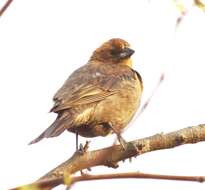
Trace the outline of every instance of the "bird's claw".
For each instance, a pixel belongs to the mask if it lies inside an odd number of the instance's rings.
[[[89,147],[90,141],[86,141],[85,145],[83,146],[82,142],[81,144],[80,142],[79,148],[75,151],[82,155],[87,152],[87,151]]]

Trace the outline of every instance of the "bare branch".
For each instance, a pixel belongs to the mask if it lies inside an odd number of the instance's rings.
[[[118,162],[123,160],[149,152],[157,150],[172,148],[185,144],[191,144],[203,141],[205,141],[205,124],[195,126],[186,128],[176,131],[165,134],[157,134],[153,136],[129,142],[127,144],[126,151],[120,145],[116,145],[109,147],[103,149],[85,152],[83,155],[77,152],[73,154],[73,156],[63,163],[61,164],[34,183],[33,185],[40,183],[45,180],[49,181],[50,185],[48,189],[50,189],[60,184],[64,184],[64,180],[67,175],[69,179],[74,179],[69,176],[74,173],[83,169],[101,165],[116,168],[118,167]],[[190,177],[199,179],[201,179],[197,181],[204,181],[204,177]],[[138,151],[139,152],[135,151],[137,146]],[[180,180],[180,176],[178,179]]]
[[[6,10],[12,2],[14,0],[7,0],[6,2],[0,10],[0,18]]]
[[[74,176],[67,180],[68,182],[65,181],[63,177],[57,177],[55,178],[42,180],[37,182],[33,184],[28,184],[24,186],[15,188],[13,189],[9,189],[12,190],[29,189],[30,187],[30,189],[34,188],[34,187],[38,189],[53,188],[59,184],[64,184],[69,186],[70,188],[74,183],[82,181],[98,180],[109,179],[125,179],[129,178],[142,179],[149,179],[168,180],[186,181],[199,182],[204,182],[205,180],[205,176],[184,176],[166,175],[152,174],[137,172],[131,172],[129,173],[118,173],[108,174],[94,175],[90,175]]]

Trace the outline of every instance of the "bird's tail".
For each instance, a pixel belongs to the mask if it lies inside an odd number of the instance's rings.
[[[73,115],[70,113],[66,112],[66,113],[59,114],[55,121],[42,133],[36,138],[29,143],[29,145],[32,144],[36,143],[43,139],[43,138],[47,138],[59,136],[63,131],[73,126]]]

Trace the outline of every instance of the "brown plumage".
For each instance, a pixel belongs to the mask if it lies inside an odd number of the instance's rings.
[[[36,143],[44,138],[56,137],[66,130],[87,137],[105,136],[112,132],[119,134],[127,125],[133,117],[139,106],[143,87],[141,77],[132,67],[131,56],[134,52],[128,43],[121,39],[115,38],[106,42],[94,51],[88,63],[78,69],[71,74],[62,87],[58,90],[53,99],[55,103],[51,111],[57,113],[58,115],[54,123],[43,132],[40,136],[33,140],[30,144]]]

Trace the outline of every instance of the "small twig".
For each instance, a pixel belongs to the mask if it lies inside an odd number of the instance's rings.
[[[70,177],[69,175],[69,179],[65,179],[65,177],[59,177],[48,179],[42,180],[35,183],[25,185],[25,186],[15,188],[9,190],[19,190],[25,188],[25,189],[37,188],[41,189],[49,187],[49,188],[53,188],[60,184],[64,184],[70,186],[77,182],[95,180],[114,179],[125,179],[129,178],[144,179],[148,179],[167,180],[183,181],[198,182],[204,182],[205,180],[205,176],[183,176],[169,175],[153,174],[137,172],[131,172],[129,173],[116,173],[110,174],[92,175],[88,175],[74,176]]]
[[[174,0],[175,5],[176,7],[179,11],[181,15],[177,18],[176,25],[176,30],[177,28],[180,24],[184,18],[190,10],[187,10],[184,5],[180,2],[179,2],[176,0]],[[203,11],[205,11],[205,3],[204,5],[203,1],[199,0],[193,0],[193,6],[191,7],[195,6],[202,10]]]
[[[205,176],[183,176],[169,175],[153,174],[137,172],[132,172],[128,173],[118,173],[108,174],[94,175],[76,176],[71,178],[71,184],[81,181],[97,180],[110,179],[128,178],[130,178],[152,179],[165,180],[170,180],[185,181],[200,182],[204,182],[205,180]]]
[[[177,8],[181,15],[177,18],[176,22],[176,26],[175,29],[177,29],[180,24],[187,13],[188,11],[185,7],[181,2],[178,2],[178,0],[173,0],[176,7]]]
[[[140,110],[137,114],[135,118],[135,120],[142,114],[147,107],[151,101],[154,95],[157,91],[162,82],[163,82],[164,78],[164,73],[162,73],[155,87],[150,96],[143,105]]]
[[[0,18],[6,10],[12,2],[14,0],[7,0],[6,2],[0,10]]]

